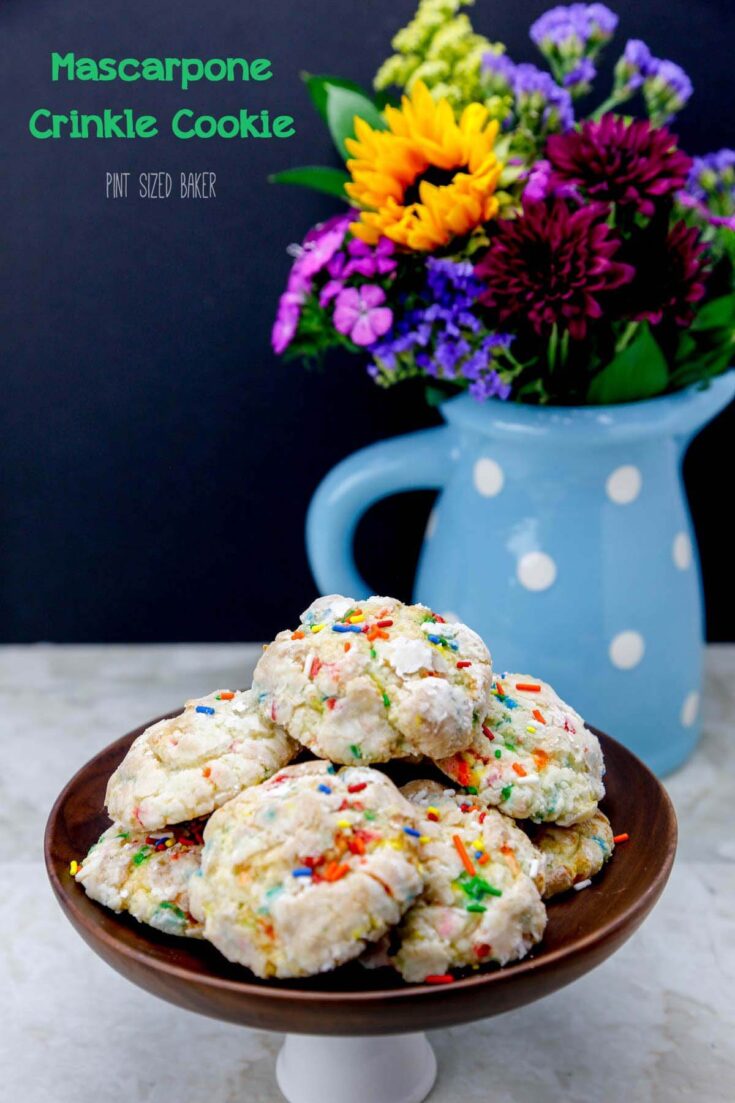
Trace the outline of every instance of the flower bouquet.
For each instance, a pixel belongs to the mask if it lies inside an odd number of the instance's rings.
[[[394,51],[375,76],[375,96],[346,80],[306,75],[307,88],[345,161],[345,168],[307,167],[280,172],[273,180],[316,188],[347,201],[347,209],[311,229],[300,246],[292,247],[294,261],[271,336],[276,353],[315,362],[335,347],[366,356],[370,375],[384,387],[412,377],[425,377],[435,398],[466,389],[479,401],[492,397],[536,404],[588,405],[635,401],[707,381],[729,365],[735,337],[735,152],[727,150],[694,159],[681,149],[671,124],[693,90],[681,67],[658,57],[640,40],[629,40],[615,65],[611,93],[598,105],[593,91],[600,54],[615,32],[618,18],[603,4],[574,4],[545,12],[529,29],[547,67],[512,62],[504,48],[475,32],[463,8],[473,0],[421,0],[416,16],[393,40]]]

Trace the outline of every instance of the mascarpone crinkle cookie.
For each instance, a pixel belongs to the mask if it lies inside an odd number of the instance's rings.
[[[281,632],[260,658],[252,684],[264,714],[321,757],[344,764],[387,761],[391,758],[419,754],[442,758],[470,745],[488,703],[492,671],[490,654],[479,636],[463,624],[447,624],[424,605],[405,605],[392,598],[374,596],[361,601],[333,594],[315,601],[302,615],[298,630]]]
[[[203,922],[205,936],[230,960],[244,964],[260,977],[301,977],[328,971],[355,957],[396,923],[423,888],[415,810],[385,775],[366,766],[337,770],[328,763],[313,761],[286,768],[262,785],[247,790],[213,814],[206,828],[201,873],[192,879],[190,893],[192,913]]]
[[[470,746],[463,751],[437,761],[439,768],[466,790],[476,793],[480,802],[494,805],[512,817],[569,826],[592,815],[604,793],[603,781],[604,764],[599,741],[585,726],[581,717],[555,693],[549,685],[529,675],[513,673],[494,678],[490,705]]]
[[[406,981],[415,982],[446,974],[448,970],[495,962],[502,965],[521,958],[543,937],[547,914],[539,893],[543,888],[543,864],[536,848],[512,820],[493,809],[470,805],[435,783],[416,781],[402,790],[420,811],[426,884],[423,894],[406,915],[393,940],[392,962]]]
[[[139,921],[150,925],[167,934],[201,937],[201,926],[190,914],[188,888],[190,877],[199,869],[202,846],[202,824],[194,822],[158,833],[155,837],[126,830],[121,824],[114,824],[104,832],[75,870],[74,875],[90,897],[116,912],[128,912]]]
[[[571,827],[560,827],[553,825],[545,825],[532,834],[534,844],[541,852],[544,859],[545,888],[543,897],[548,898],[568,890],[575,885],[584,883],[599,872],[612,855],[614,848],[613,832],[608,817],[598,810],[592,817]]]
[[[188,701],[181,715],[157,722],[137,738],[108,782],[105,804],[112,819],[134,829],[157,830],[167,825],[208,814],[238,794],[242,789],[262,782],[291,760],[298,750],[298,745],[281,729],[264,717],[258,709],[251,691],[235,692],[220,690],[205,697]]]

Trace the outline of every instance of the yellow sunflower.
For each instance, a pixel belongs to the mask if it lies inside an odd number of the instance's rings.
[[[389,106],[384,110],[388,130],[376,130],[360,118],[355,119],[355,138],[345,141],[352,158],[346,162],[353,181],[344,187],[350,198],[362,208],[360,220],[350,226],[355,236],[369,244],[375,244],[382,235],[415,251],[432,251],[497,215],[499,203],[494,193],[503,166],[493,151],[499,123],[488,120],[488,111],[480,102],[465,107],[458,122],[447,99],[435,102],[425,84],[417,80],[409,96],[404,95],[400,109]]]

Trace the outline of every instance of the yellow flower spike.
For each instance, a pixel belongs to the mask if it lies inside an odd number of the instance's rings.
[[[362,209],[359,221],[352,224],[352,234],[368,244],[374,244],[383,236],[406,248],[427,252],[446,245],[453,237],[465,235],[497,214],[500,205],[494,193],[504,166],[493,151],[499,127],[482,104],[474,102],[465,108],[458,123],[448,99],[434,100],[426,85],[420,80],[414,83],[409,94],[403,95],[400,109],[388,105],[384,112],[388,130],[374,130],[362,119],[355,120],[355,138],[345,141],[350,157],[346,166],[353,180],[344,188],[354,203]]]

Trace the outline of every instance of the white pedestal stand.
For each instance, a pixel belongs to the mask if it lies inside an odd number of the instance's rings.
[[[276,1070],[278,1084],[288,1103],[422,1103],[434,1085],[437,1069],[436,1057],[424,1033],[352,1037],[287,1035],[277,1059]]]

